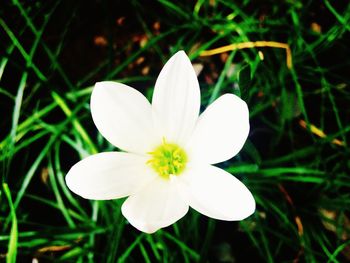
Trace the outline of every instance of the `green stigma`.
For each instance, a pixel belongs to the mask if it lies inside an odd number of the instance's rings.
[[[163,138],[163,143],[159,146],[149,153],[153,157],[146,163],[150,165],[158,174],[164,178],[168,179],[170,175],[177,175],[181,174],[184,170],[186,166],[187,160],[187,156],[184,150],[176,144],[172,143],[167,143]]]

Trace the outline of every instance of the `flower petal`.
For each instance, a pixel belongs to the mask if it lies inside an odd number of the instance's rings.
[[[199,212],[209,217],[217,219],[230,221],[235,220],[242,220],[251,215],[255,210],[255,201],[252,195],[245,185],[232,175],[221,169],[210,165],[204,165],[202,166],[196,166],[188,169],[186,173],[182,175],[179,179],[182,183],[181,186],[183,197],[189,204],[193,208]]]
[[[188,57],[183,51],[179,51],[169,59],[169,60],[164,66],[159,75],[155,85],[152,102],[152,106],[154,119],[157,130],[161,133],[158,136],[165,137],[167,141],[181,144],[188,139],[192,132],[199,115],[200,103],[200,92],[198,80],[196,74]]]
[[[187,147],[194,159],[199,159],[203,162],[213,164],[225,161],[236,155],[242,148],[245,142],[249,132],[249,112],[246,103],[238,97],[232,94],[225,94],[220,97],[210,105],[200,116],[197,124]]]
[[[72,167],[66,176],[66,183],[69,189],[75,193],[87,199],[104,200],[120,198],[127,196],[135,192],[150,181],[154,179],[157,175],[146,165],[147,157],[129,153],[115,152],[106,152],[89,156],[76,164]]]
[[[133,195],[129,196],[122,206],[122,213],[133,226],[139,230],[148,233],[153,233],[159,229],[171,225],[181,218],[187,213],[189,206],[186,204],[178,193],[176,180],[172,181],[165,180],[160,177],[158,177],[139,192]]]
[[[154,135],[151,105],[141,93],[135,89],[123,84],[110,81],[96,83],[91,96],[91,110],[93,121],[102,135],[112,144],[126,151],[137,153],[145,153],[153,149],[156,144]]]

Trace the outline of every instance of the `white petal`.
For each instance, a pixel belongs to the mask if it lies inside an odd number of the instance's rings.
[[[189,204],[193,208],[199,212],[209,217],[217,219],[230,221],[235,220],[242,220],[251,215],[255,210],[255,201],[252,195],[245,185],[232,175],[221,169],[210,165],[203,165],[188,169],[179,179],[182,183],[183,197]]]
[[[179,51],[165,64],[157,79],[154,90],[152,102],[152,106],[156,128],[160,132],[159,136],[165,137],[167,141],[173,142],[181,144],[188,139],[192,132],[195,124],[198,118],[200,106],[200,92],[199,85],[196,74],[188,57],[183,51]]]
[[[177,188],[177,182],[165,180],[160,177],[158,177],[143,189],[137,193],[128,197],[122,206],[122,213],[133,226],[139,230],[148,233],[153,233],[159,229],[170,225],[174,223],[185,215],[188,211],[189,207],[183,200],[179,194]]]
[[[150,102],[138,91],[124,84],[108,81],[96,83],[91,96],[91,111],[93,120],[99,131],[109,142],[118,147],[129,152],[142,153],[148,152],[154,148],[156,144],[153,128],[152,112]]]
[[[236,155],[242,148],[245,142],[249,132],[249,112],[246,103],[238,97],[232,94],[225,94],[220,97],[209,106],[200,116],[197,124],[187,147],[190,152],[190,156],[203,162],[213,164],[225,161]]]
[[[134,154],[118,152],[106,152],[90,156],[80,161],[71,168],[66,177],[66,184],[71,191],[87,199],[102,200],[114,199],[124,197],[138,191],[139,189],[157,176],[146,164],[148,158]]]

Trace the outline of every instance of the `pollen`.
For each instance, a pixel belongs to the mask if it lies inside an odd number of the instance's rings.
[[[170,175],[177,175],[181,174],[184,170],[186,166],[187,160],[187,156],[185,151],[181,147],[174,143],[169,143],[163,138],[162,144],[154,149],[153,151],[149,153],[151,155],[151,159],[146,162],[162,177],[168,179]]]

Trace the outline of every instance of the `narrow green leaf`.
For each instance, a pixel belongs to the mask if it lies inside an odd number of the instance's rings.
[[[3,183],[3,189],[6,196],[9,204],[12,223],[11,227],[10,236],[6,258],[6,262],[9,263],[15,263],[16,261],[17,254],[18,238],[18,229],[16,213],[14,205],[12,199],[10,190],[7,183]]]

